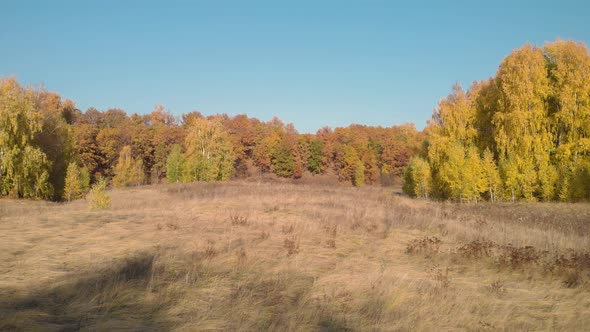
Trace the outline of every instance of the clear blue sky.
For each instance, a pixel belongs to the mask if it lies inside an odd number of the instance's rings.
[[[446,96],[457,81],[467,86],[473,81],[493,76],[503,57],[526,42],[539,45],[559,37],[590,42],[590,6],[584,1],[400,1],[196,1],[16,1],[0,0],[0,76],[16,75],[23,84],[42,84],[47,88],[75,101],[82,111],[92,106],[102,110],[118,106],[130,113],[149,113],[158,102],[176,114],[197,110],[205,114],[226,113],[232,115],[244,113],[266,121],[275,116],[294,124],[300,132],[313,132],[326,125],[333,127],[356,123],[387,126],[413,121],[421,129],[440,98]]]

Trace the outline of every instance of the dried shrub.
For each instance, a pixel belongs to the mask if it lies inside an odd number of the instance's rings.
[[[334,249],[336,248],[336,243],[335,239],[328,239],[326,242],[326,246],[329,248]]]
[[[449,276],[449,268],[447,267],[443,270],[438,267],[439,266],[434,265],[429,269],[429,274],[430,278],[434,281],[435,285],[435,289],[441,290],[450,288],[449,287],[451,282],[451,280]]]
[[[487,226],[488,226],[488,222],[484,217],[480,216],[475,220],[475,226],[478,228],[483,228]]]
[[[566,273],[563,280],[563,285],[568,288],[575,288],[579,286],[582,282],[582,277],[579,271],[571,269],[566,272]]]
[[[288,234],[293,233],[294,229],[294,225],[292,224],[288,224],[290,225],[283,225],[281,230],[283,234]]]
[[[280,209],[279,205],[271,205],[273,206],[269,206],[265,207],[264,212],[269,213],[278,212]]]
[[[482,321],[480,320],[478,323],[479,326],[481,330],[496,330],[497,328],[492,324],[488,322]]]
[[[435,226],[439,229],[438,230],[442,236],[445,236],[449,234],[449,231],[446,224],[442,223],[439,223],[439,224]]]
[[[337,225],[325,225],[324,224],[323,229],[328,235],[332,237],[336,237],[337,233]]]
[[[351,223],[350,227],[352,230],[356,230],[362,227],[363,225],[360,220],[356,220]]]
[[[262,231],[259,236],[258,238],[261,240],[265,240],[269,238],[270,237],[270,233],[266,231]]]
[[[217,256],[218,252],[217,251],[212,243],[209,243],[204,252],[204,256],[209,259],[214,257]]]
[[[230,218],[229,216],[230,221],[233,226],[246,226],[249,224],[247,216],[238,214],[230,214]]]
[[[299,242],[297,238],[298,237],[291,236],[293,237],[289,237],[284,240],[284,247],[287,251],[287,256],[291,256],[297,254],[299,251]]]
[[[566,268],[578,270],[590,270],[590,253],[588,252],[570,250],[565,253],[559,256],[555,259],[554,266],[561,268]]]
[[[442,241],[436,237],[423,237],[425,238],[411,240],[406,247],[406,253],[411,254],[415,254],[419,253],[428,255],[429,256],[438,253],[441,245]]]
[[[168,222],[167,221],[166,226],[169,230],[177,230],[181,227],[176,223],[172,222]]]
[[[488,290],[493,293],[499,295],[505,293],[506,291],[503,281],[498,280],[493,282],[488,286]]]
[[[583,276],[581,272],[590,270],[590,253],[583,251],[575,251],[570,249],[565,253],[560,255],[552,261],[549,262],[545,267],[550,271],[554,273],[558,273],[563,275],[563,285],[568,288],[575,288],[579,286],[583,283]]]
[[[507,265],[513,268],[521,267],[525,265],[537,263],[544,252],[538,252],[535,248],[531,246],[517,247],[509,244],[505,246],[500,247],[501,252],[498,258],[498,263],[501,265]]]
[[[539,266],[552,273],[563,276],[563,283],[565,287],[574,288],[583,283],[583,274],[580,272],[590,270],[590,252],[582,251],[569,250],[554,257],[547,251],[540,251],[531,246],[516,247],[510,244],[503,246],[498,245],[490,241],[482,241],[476,240],[458,247],[455,252],[461,256],[466,258],[477,259],[489,257],[494,257],[497,264],[501,266],[506,266],[514,269],[523,267],[527,265],[532,265]],[[426,245],[427,241],[423,240],[415,240],[408,245],[407,252],[420,252]]]
[[[378,225],[376,223],[372,222],[365,225],[365,228],[368,233],[372,233],[376,231],[378,229]]]
[[[493,250],[495,246],[494,242],[484,240],[482,241],[476,240],[471,242],[457,248],[457,253],[462,256],[466,258],[474,258],[491,257],[493,254]]]
[[[240,250],[237,251],[236,256],[238,265],[242,265],[246,263],[247,257],[246,249],[243,247],[241,247]]]
[[[337,227],[337,225],[325,225],[323,228],[326,233],[328,238],[326,241],[326,246],[333,249],[336,248]]]

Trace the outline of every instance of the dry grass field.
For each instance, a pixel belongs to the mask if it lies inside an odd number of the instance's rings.
[[[251,182],[151,186],[109,191],[113,207],[103,211],[90,211],[84,200],[61,204],[36,201],[0,200],[0,330],[45,331],[158,331],[243,330],[317,331],[374,330],[443,331],[447,330],[488,331],[590,330],[590,204],[489,204],[464,205],[413,200],[394,194],[391,189]]]

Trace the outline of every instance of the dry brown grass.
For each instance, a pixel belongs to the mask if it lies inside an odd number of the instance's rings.
[[[245,182],[163,185],[111,191],[112,207],[105,211],[90,211],[83,200],[65,204],[0,199],[0,330],[135,330],[142,331],[245,330],[332,331],[342,330],[589,330],[590,326],[590,255],[590,206],[581,204],[491,204],[463,205],[412,200],[393,194],[389,189]]]

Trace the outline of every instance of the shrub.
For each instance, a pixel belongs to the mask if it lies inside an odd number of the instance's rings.
[[[230,214],[230,221],[233,226],[247,226],[248,224],[248,217],[244,215],[236,214]]]
[[[287,251],[287,256],[291,256],[297,254],[299,251],[299,242],[297,238],[298,237],[293,236],[289,237],[284,240],[284,246]]]
[[[494,242],[484,240],[480,241],[476,240],[462,246],[457,249],[457,252],[462,256],[468,258],[477,258],[488,257],[492,256],[493,252],[492,251],[495,246]]]
[[[111,201],[109,196],[107,195],[106,190],[107,183],[106,179],[102,178],[95,183],[87,196],[87,200],[89,201],[91,210],[106,209],[110,207],[110,203]]]
[[[488,290],[493,293],[499,295],[506,293],[506,289],[503,282],[499,280],[497,280],[493,282],[488,286]]]
[[[502,265],[507,265],[513,268],[517,268],[522,266],[526,264],[530,264],[535,263],[540,259],[542,252],[537,251],[534,247],[531,246],[517,247],[510,244],[501,247],[502,252],[498,258],[498,262]]]
[[[406,247],[406,253],[410,254],[421,253],[426,254],[424,255],[430,256],[435,254],[439,252],[440,246],[442,242],[439,238],[435,237],[425,237],[421,239],[415,239],[411,241]]]
[[[444,270],[435,265],[430,268],[429,275],[434,282],[435,284],[435,290],[439,290],[448,289],[451,283],[451,280],[449,276],[449,269],[448,267]]]

